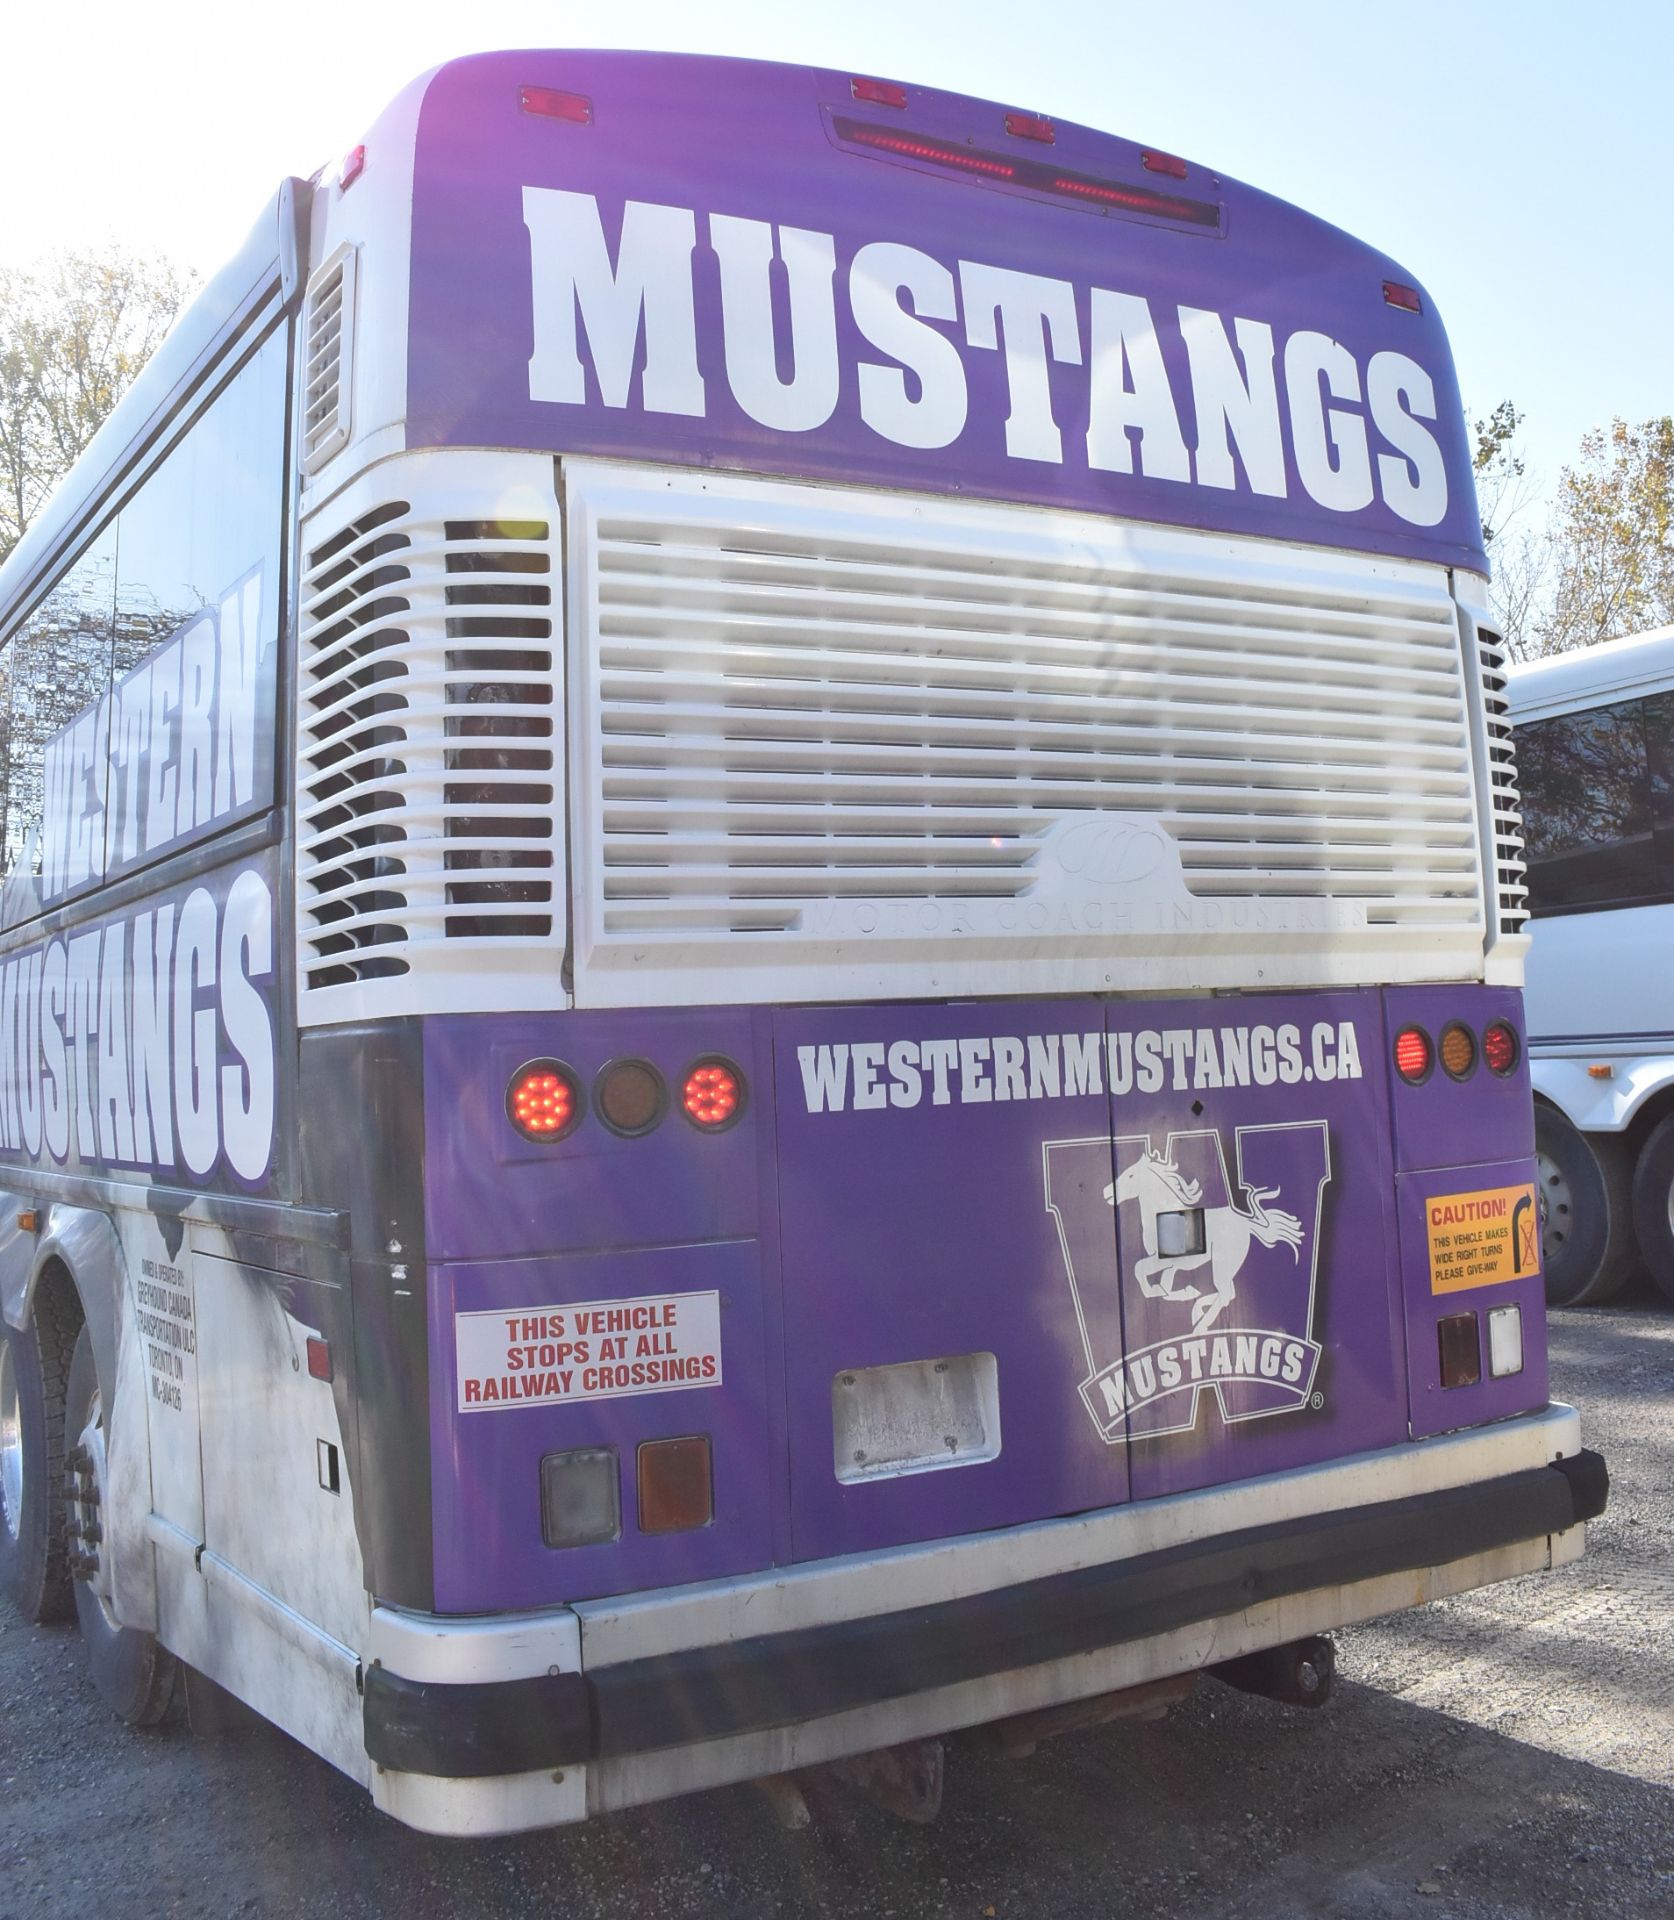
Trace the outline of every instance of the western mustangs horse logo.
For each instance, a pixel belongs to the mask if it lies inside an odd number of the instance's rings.
[[[1170,1133],[1160,1150],[1145,1135],[1046,1142],[1043,1151],[1046,1205],[1057,1226],[1087,1363],[1080,1395],[1101,1436],[1109,1443],[1188,1430],[1197,1424],[1200,1396],[1211,1391],[1227,1424],[1294,1411],[1308,1404],[1322,1349],[1313,1337],[1323,1196],[1331,1176],[1329,1128],[1322,1120],[1241,1127],[1234,1132],[1231,1175],[1220,1133],[1212,1128]]]
[[[1147,1141],[1142,1156],[1103,1190],[1112,1206],[1131,1199],[1139,1206],[1144,1255],[1135,1263],[1134,1278],[1146,1297],[1192,1301],[1191,1322],[1194,1333],[1209,1329],[1235,1297],[1235,1281],[1254,1239],[1267,1247],[1283,1244],[1297,1254],[1305,1237],[1298,1217],[1279,1209],[1268,1215],[1264,1206],[1278,1196],[1279,1188],[1248,1188],[1249,1212],[1233,1206],[1202,1209],[1203,1184],[1184,1177],[1174,1162],[1152,1151]],[[1202,1245],[1160,1252],[1158,1221],[1165,1212],[1180,1215],[1195,1210],[1203,1215]],[[1183,1270],[1205,1279],[1207,1287],[1179,1282]]]

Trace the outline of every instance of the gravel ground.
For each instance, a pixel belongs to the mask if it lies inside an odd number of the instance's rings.
[[[1067,1735],[1026,1760],[1004,1760],[970,1742],[951,1747],[943,1818],[932,1828],[904,1826],[833,1783],[812,1787],[813,1828],[784,1833],[754,1789],[728,1790],[567,1831],[495,1843],[436,1842],[375,1815],[362,1791],[271,1731],[194,1742],[181,1724],[143,1735],[110,1723],[82,1678],[73,1630],[28,1628],[0,1602],[0,1920],[100,1915],[564,1915],[681,1915],[1052,1916],[1356,1916],[1674,1916],[1674,1313],[1636,1308],[1553,1316],[1554,1393],[1582,1406],[1587,1439],[1611,1461],[1614,1497],[1579,1566],[1392,1618],[1341,1636],[1339,1696],[1323,1713],[1292,1713],[1209,1682],[1167,1721]]]

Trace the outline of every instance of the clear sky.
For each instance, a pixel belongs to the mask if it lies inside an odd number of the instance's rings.
[[[231,5],[226,1],[11,0],[0,42],[7,83],[0,115],[0,263],[113,237],[210,272],[235,247],[280,177],[336,160],[405,80],[446,57],[491,47],[585,44],[717,52],[825,64],[952,88],[1144,139],[1304,205],[1396,256],[1428,287],[1450,328],[1467,406],[1479,415],[1507,396],[1527,413],[1529,453],[1548,487],[1588,426],[1673,411],[1674,140],[1669,131],[1674,9],[1653,0],[1401,0],[962,0],[846,0],[798,8],[779,0],[618,0],[588,10],[506,0],[350,0],[336,7]]]

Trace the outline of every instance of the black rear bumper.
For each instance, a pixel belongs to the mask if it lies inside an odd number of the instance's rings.
[[[712,1740],[806,1720],[1147,1638],[1309,1590],[1435,1567],[1567,1530],[1604,1512],[1609,1478],[1602,1456],[1586,1451],[1555,1463],[1472,1485],[1259,1527],[931,1605],[602,1667],[594,1672],[472,1685],[412,1681],[378,1666],[366,1674],[364,1717],[367,1753],[381,1767],[441,1777],[489,1777]]]

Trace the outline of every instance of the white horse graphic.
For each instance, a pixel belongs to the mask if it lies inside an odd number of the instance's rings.
[[[1284,1210],[1265,1211],[1280,1189],[1244,1186],[1250,1211],[1233,1206],[1205,1208],[1203,1251],[1163,1255],[1158,1252],[1158,1214],[1198,1208],[1202,1197],[1201,1183],[1185,1178],[1172,1161],[1146,1147],[1142,1158],[1129,1165],[1103,1193],[1109,1205],[1130,1199],[1140,1206],[1144,1257],[1136,1262],[1133,1275],[1147,1297],[1194,1301],[1191,1318],[1194,1333],[1210,1328],[1236,1296],[1235,1283],[1254,1239],[1264,1246],[1286,1245],[1297,1260],[1304,1233],[1300,1219]],[[1205,1285],[1179,1284],[1178,1276],[1187,1271]]]

